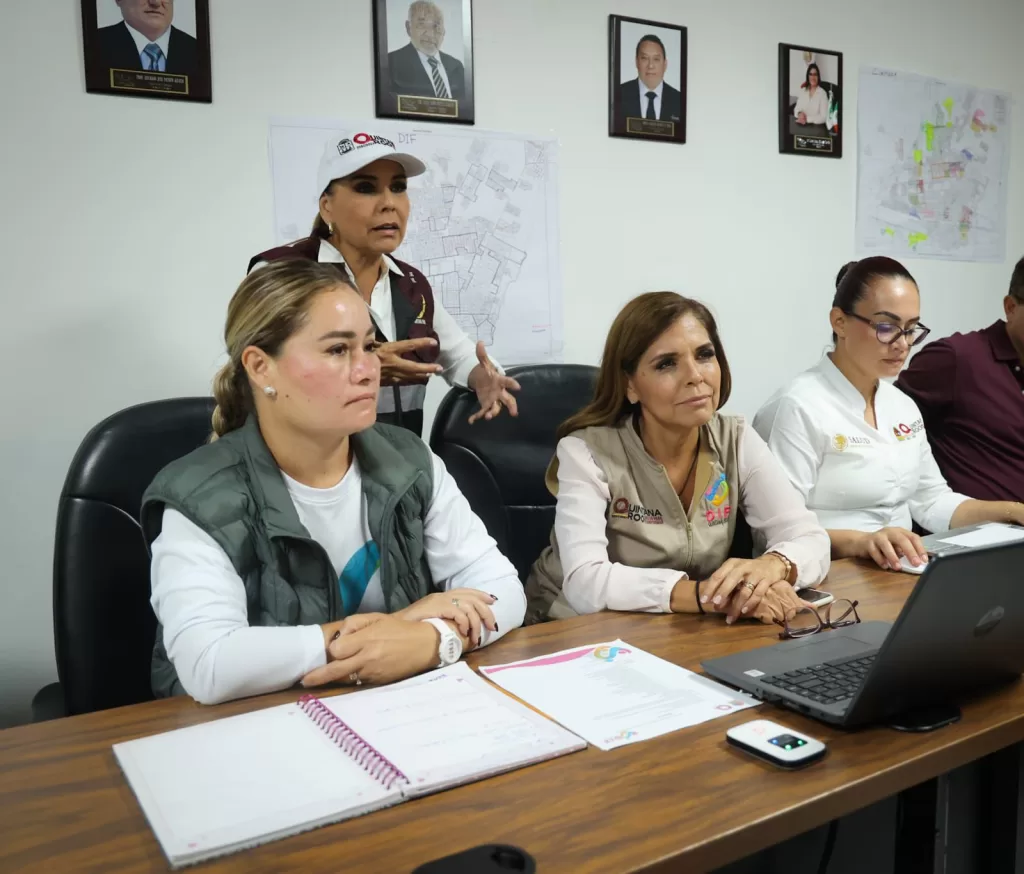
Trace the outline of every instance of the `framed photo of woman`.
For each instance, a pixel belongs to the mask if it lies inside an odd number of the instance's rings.
[[[843,76],[842,53],[789,44],[779,44],[779,153],[806,155],[818,157],[841,158],[843,126],[842,99]]]
[[[210,103],[212,99],[209,6],[208,0],[82,0],[82,15],[86,88],[88,92],[159,98]]]
[[[686,127],[687,30],[681,26],[615,15],[609,15],[609,135],[676,143],[686,143]]]

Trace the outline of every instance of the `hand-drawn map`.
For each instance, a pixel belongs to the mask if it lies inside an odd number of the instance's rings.
[[[1010,98],[1007,94],[876,67],[863,67],[860,72],[858,102],[858,182],[856,242],[860,254],[976,261],[1002,261],[1005,256],[1007,187],[1010,149]]]
[[[332,135],[362,131],[391,139],[399,151],[414,154],[426,163],[428,172],[409,181],[411,210],[406,237],[395,256],[419,268],[429,279],[436,297],[473,341],[483,340],[494,357],[504,365],[562,360],[562,301],[558,242],[557,143],[553,138],[534,138],[445,127],[428,127],[376,120],[355,122],[275,120],[271,122],[269,147],[274,200],[274,229],[278,245],[307,236],[317,209],[316,171],[326,142]]]

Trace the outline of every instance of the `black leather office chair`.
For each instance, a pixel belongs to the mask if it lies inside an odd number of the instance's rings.
[[[598,368],[584,365],[553,364],[509,367],[506,372],[520,383],[518,418],[509,416],[506,411],[493,420],[467,425],[467,418],[480,407],[474,393],[459,389],[451,390],[438,408],[430,436],[430,447],[441,458],[502,552],[511,559],[522,580],[548,542],[554,519],[555,498],[546,489],[543,476],[556,448],[555,432],[560,423],[591,401]]]
[[[53,605],[55,649],[59,682],[43,688],[33,699],[33,720],[39,721],[151,700],[150,666],[157,622],[150,606],[149,554],[138,521],[142,495],[160,468],[203,444],[209,436],[213,401],[208,398],[180,398],[147,403],[120,411],[94,427],[85,438],[71,463],[59,501],[53,575]]]

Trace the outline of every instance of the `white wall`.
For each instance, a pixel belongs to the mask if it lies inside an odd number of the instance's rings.
[[[72,453],[89,427],[114,410],[148,399],[205,392],[218,360],[224,308],[251,255],[273,242],[266,142],[268,117],[279,115],[372,117],[370,3],[365,0],[219,0],[213,3],[214,103],[209,107],[84,93],[78,0],[8,0],[0,6],[0,66],[5,124],[0,144],[4,341],[0,346],[2,502],[0,516],[0,723],[26,718],[32,691],[54,677],[51,615],[51,555],[56,500]],[[556,133],[562,142],[562,243],[567,361],[596,362],[608,323],[626,299],[644,290],[672,288],[703,298],[718,311],[736,380],[732,411],[751,413],[778,383],[817,360],[828,338],[827,315],[836,268],[852,256],[855,168],[853,141],[842,162],[777,155],[777,43],[816,45],[845,52],[847,135],[854,130],[858,65],[881,64],[1024,93],[1019,44],[1024,18],[1020,0],[980,0],[975,9],[954,0],[938,0],[924,17],[915,5],[866,0],[859,6],[824,0],[810,16],[800,0],[736,0],[729,4],[596,0],[475,0],[477,122],[481,128]],[[607,14],[613,12],[689,26],[689,143],[684,147],[607,138]],[[982,326],[994,320],[1011,267],[917,261],[911,264],[924,290],[924,320],[939,334]],[[1008,252],[1024,253],[1024,124],[1016,112]]]

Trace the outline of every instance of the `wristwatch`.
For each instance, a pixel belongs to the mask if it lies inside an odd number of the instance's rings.
[[[436,628],[440,635],[440,642],[438,650],[439,660],[437,667],[444,667],[455,663],[461,658],[463,647],[461,639],[457,633],[445,622],[437,617],[423,620]]]

